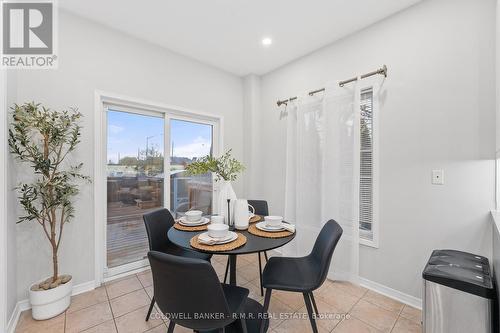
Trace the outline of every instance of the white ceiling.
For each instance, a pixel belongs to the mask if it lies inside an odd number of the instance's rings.
[[[151,0],[147,1],[129,0],[64,0],[58,2],[61,7],[78,15],[95,21],[219,68],[238,75],[255,74],[263,74],[322,47],[416,3],[422,0],[181,0]],[[261,45],[261,39],[266,36],[272,37],[273,44],[266,48]]]

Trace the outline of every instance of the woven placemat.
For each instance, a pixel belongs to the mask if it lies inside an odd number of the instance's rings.
[[[243,235],[237,232],[238,238],[231,242],[225,244],[215,245],[210,245],[202,244],[198,242],[198,235],[191,238],[190,244],[193,248],[209,252],[213,252],[230,251],[238,248],[242,246],[247,242],[247,238]]]
[[[203,225],[199,226],[185,226],[180,224],[176,222],[175,224],[174,222],[174,228],[178,230],[185,231],[202,231],[207,230],[207,228],[208,224]]]
[[[289,231],[269,232],[263,231],[257,228],[255,224],[249,225],[248,232],[251,234],[262,237],[269,238],[282,238],[287,237],[293,234],[293,233]]]
[[[262,220],[262,216],[258,215],[254,215],[251,219],[250,217],[249,223],[254,223],[258,222]]]

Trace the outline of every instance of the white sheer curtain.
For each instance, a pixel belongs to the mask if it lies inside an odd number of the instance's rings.
[[[316,238],[324,223],[330,219],[336,220],[343,227],[343,234],[336,248],[330,268],[329,277],[335,279],[346,280],[357,283],[358,279],[359,245],[359,231],[358,224],[359,204],[359,90],[354,83],[340,88],[337,83],[327,86],[323,95],[299,97],[295,103],[289,103],[285,112],[287,124],[287,148],[285,210],[285,220],[295,223],[297,228],[297,238],[283,250],[286,255],[301,256],[309,254]]]

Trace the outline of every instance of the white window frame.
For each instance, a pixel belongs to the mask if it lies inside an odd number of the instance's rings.
[[[127,264],[117,267],[107,268],[106,227],[107,215],[106,194],[107,132],[107,110],[110,105],[113,110],[160,117],[164,118],[164,142],[165,156],[164,163],[165,177],[170,169],[170,150],[170,119],[176,119],[212,125],[213,154],[218,157],[223,150],[223,136],[224,120],[222,116],[175,106],[145,100],[119,94],[95,90],[95,121],[94,149],[95,153],[94,160],[94,215],[95,237],[95,287],[100,286],[103,282],[111,280],[146,269],[149,264],[146,259]],[[164,207],[170,208],[170,198],[169,194],[170,184],[169,178],[164,180]]]
[[[496,150],[495,167],[495,210],[498,212],[500,209],[500,150]]]
[[[379,85],[368,82],[371,80],[365,80],[359,82],[359,89],[357,93],[360,98],[362,90],[372,89],[372,99],[373,135],[372,171],[373,173],[372,179],[373,183],[373,205],[372,209],[373,214],[372,225],[372,240],[367,239],[359,236],[359,244],[365,246],[375,248],[379,248],[379,180],[380,176],[379,169],[379,128],[380,130],[379,121],[380,110],[379,107]]]

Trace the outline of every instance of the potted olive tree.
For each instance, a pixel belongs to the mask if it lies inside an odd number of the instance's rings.
[[[69,307],[72,288],[72,276],[59,273],[58,256],[64,227],[74,216],[73,199],[78,193],[78,180],[90,181],[89,177],[85,176],[80,173],[83,163],[72,165],[66,160],[75,149],[80,141],[81,127],[79,123],[82,114],[75,109],[60,111],[51,110],[33,102],[13,106],[13,119],[9,133],[9,144],[10,150],[17,160],[29,166],[33,173],[33,178],[30,182],[22,183],[17,187],[19,201],[24,213],[19,219],[18,223],[26,221],[37,223],[47,239],[51,249],[52,257],[52,276],[33,284],[30,288],[29,295],[33,318],[39,320],[51,318],[65,311]]]

